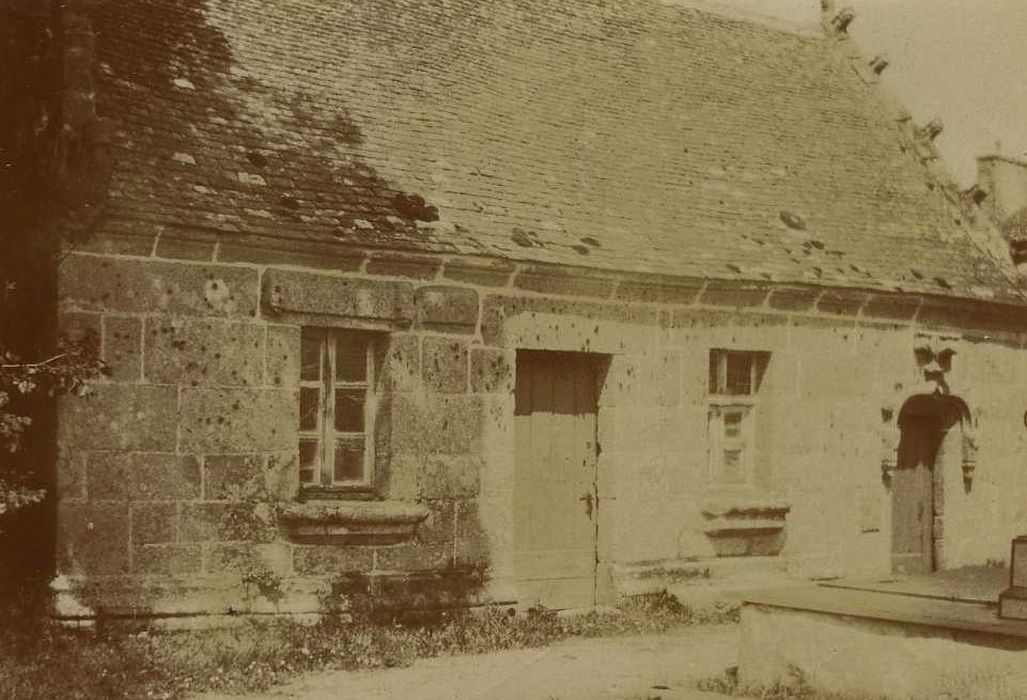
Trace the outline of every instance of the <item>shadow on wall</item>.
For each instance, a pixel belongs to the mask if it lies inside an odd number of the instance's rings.
[[[898,468],[903,469],[914,468],[920,463],[933,469],[942,440],[951,428],[968,423],[971,419],[971,414],[965,402],[957,396],[942,394],[919,394],[911,397],[903,404],[898,417],[900,436],[897,457]]]
[[[99,2],[92,14],[99,68],[99,110],[118,119],[123,138],[116,146],[121,176],[116,175],[115,191],[130,200],[174,207],[186,206],[198,213],[235,219],[248,217],[247,210],[262,213],[251,221],[255,230],[280,227],[287,234],[291,225],[301,227],[327,210],[332,216],[324,222],[342,243],[403,245],[429,235],[415,223],[438,219],[438,212],[416,194],[403,192],[386,181],[351,148],[363,142],[362,130],[335,96],[332,120],[319,119],[314,112],[315,98],[302,92],[270,88],[239,69],[227,38],[207,21],[205,0],[135,0],[129,3]],[[267,105],[267,114],[255,116],[244,102],[248,93]],[[331,160],[326,153],[345,152],[348,158]],[[358,218],[374,226],[365,230],[353,224]],[[284,131],[291,135],[288,143],[280,136]],[[329,192],[324,183],[337,183]],[[194,222],[209,226],[208,219]]]

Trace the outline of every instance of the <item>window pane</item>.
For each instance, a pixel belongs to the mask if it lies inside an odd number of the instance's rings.
[[[709,393],[714,394],[722,393],[722,388],[719,379],[719,368],[723,357],[723,353],[719,351],[711,351],[709,357],[709,380],[708,389]]]
[[[731,483],[737,483],[742,482],[744,478],[743,470],[742,449],[729,449],[723,451],[723,462],[722,477],[723,481]]]
[[[745,353],[736,353],[732,352],[727,354],[726,383],[726,393],[730,395],[746,395],[751,394],[751,370],[753,359],[752,355]]]
[[[299,429],[305,431],[317,430],[319,425],[320,405],[320,389],[311,387],[301,387],[300,392],[300,416]]]
[[[364,481],[364,467],[363,463],[364,453],[363,440],[341,440],[336,443],[333,477],[335,482],[343,482]]]
[[[318,474],[320,470],[319,447],[319,440],[300,440],[299,449],[300,473],[299,471],[301,485],[315,484],[319,481]]]
[[[336,389],[335,396],[335,430],[341,432],[364,432],[364,407],[365,391],[361,389],[352,390]]]
[[[723,416],[724,434],[726,438],[736,438],[740,437],[744,412],[740,411],[726,411]]]
[[[344,382],[366,382],[367,356],[367,344],[365,340],[358,337],[341,338],[337,341],[336,358],[336,380]]]
[[[301,339],[301,380],[319,380],[321,377],[321,355],[322,341],[319,337],[312,335],[304,334]]]

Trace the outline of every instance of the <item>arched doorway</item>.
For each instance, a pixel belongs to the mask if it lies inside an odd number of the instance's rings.
[[[900,433],[896,468],[891,476],[892,502],[892,570],[901,573],[929,572],[938,569],[941,562],[940,540],[944,503],[943,480],[960,474],[963,461],[963,424],[969,422],[970,415],[966,404],[958,397],[940,393],[912,395],[902,406],[897,420]]]

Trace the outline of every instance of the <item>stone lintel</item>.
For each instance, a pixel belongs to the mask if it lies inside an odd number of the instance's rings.
[[[407,282],[363,279],[291,270],[269,269],[263,276],[263,297],[265,308],[273,314],[291,313],[388,322],[406,327],[412,323],[414,314],[413,285]]]

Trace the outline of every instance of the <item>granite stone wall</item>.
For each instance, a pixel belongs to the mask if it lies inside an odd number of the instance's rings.
[[[330,259],[298,245],[281,252],[169,229],[149,241],[112,223],[95,244],[68,253],[60,269],[61,325],[70,334],[94,328],[113,373],[84,400],[62,400],[59,425],[59,569],[61,590],[96,614],[203,614],[413,608],[518,601],[513,565],[514,380],[517,348],[601,353],[609,358],[599,397],[600,597],[664,584],[689,566],[732,559],[777,567],[799,577],[886,573],[890,565],[890,489],[880,467],[882,410],[926,389],[913,350],[924,337],[956,350],[947,385],[966,401],[979,425],[979,467],[966,489],[960,474],[948,474],[943,539],[946,567],[1004,558],[1010,538],[1027,525],[1027,475],[1019,464],[1025,451],[1024,398],[1014,390],[1024,378],[1024,316],[994,305],[920,296],[783,285],[655,278],[477,259],[359,252]],[[374,330],[386,337],[380,373],[374,494],[387,521],[390,504],[417,504],[425,514],[411,537],[378,541],[298,538],[284,524],[282,513],[298,496],[297,443],[300,330],[304,326]],[[771,353],[758,397],[755,474],[749,488],[720,488],[710,481],[706,397],[711,347]]]

